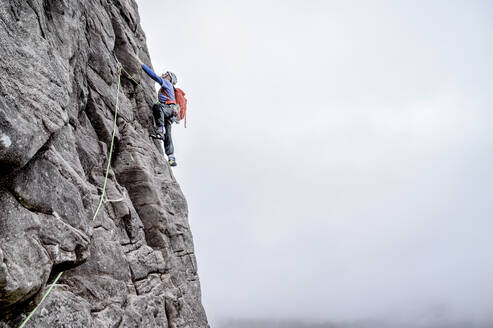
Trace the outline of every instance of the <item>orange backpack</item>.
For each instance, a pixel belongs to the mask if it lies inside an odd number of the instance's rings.
[[[180,110],[178,115],[178,119],[180,120],[184,120],[184,126],[186,129],[186,116],[187,104],[187,100],[185,97],[185,92],[182,90],[178,88],[174,88],[175,94],[176,103],[180,106]]]

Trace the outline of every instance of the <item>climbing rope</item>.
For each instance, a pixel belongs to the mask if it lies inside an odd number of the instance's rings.
[[[114,146],[114,142],[116,133],[117,123],[118,108],[120,87],[121,83],[121,73],[124,67],[120,67],[118,71],[118,81],[116,97],[115,106],[115,111],[114,116],[112,137],[111,142],[106,169],[104,181],[102,191],[99,202],[93,217],[92,220],[93,222],[97,216],[102,205],[104,199],[111,162],[112,154]],[[43,296],[41,300],[38,304],[30,313],[18,328],[23,328],[30,319],[36,312],[40,306],[47,297],[51,292],[53,288],[64,272],[65,271],[60,271],[57,276],[46,292]]]
[[[122,68],[120,68],[118,74],[118,81],[116,97],[115,108],[115,112],[113,124],[113,129],[111,142],[105,176],[102,192],[98,206],[92,219],[92,221],[94,221],[99,211],[104,199],[105,193],[108,177],[111,161],[114,144],[115,134],[116,136],[117,121],[118,107],[119,95],[121,80],[121,72]]]
[[[19,327],[20,328],[24,327],[26,323],[27,323],[37,310],[40,305],[42,304],[45,299],[50,293],[52,289],[64,272],[65,271],[61,271],[57,276],[54,281],[50,286],[47,291],[44,295],[41,300],[31,313],[30,313]]]
[[[121,70],[126,74],[128,78],[134,82],[144,93],[145,94],[150,95],[149,93],[146,93],[146,91],[141,84],[141,83],[134,79],[135,78],[131,75],[122,67]],[[158,99],[154,96],[156,95],[152,95],[151,94],[151,98],[155,99],[155,102],[158,102]]]

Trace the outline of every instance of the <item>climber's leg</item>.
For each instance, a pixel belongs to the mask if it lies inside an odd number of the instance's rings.
[[[169,163],[172,166],[176,166],[176,161],[174,155],[174,148],[171,133],[171,129],[173,114],[174,116],[173,108],[169,105],[158,103],[153,106],[153,114],[157,125],[156,132],[156,138],[162,139],[164,143],[165,152],[168,157]]]
[[[161,127],[159,126],[164,126],[164,117],[163,112],[161,108],[163,107],[163,104],[159,103],[157,103],[153,105],[152,110],[153,114],[156,124],[156,126]]]
[[[174,154],[174,147],[172,139],[171,130],[171,123],[168,119],[165,124],[166,133],[164,139],[165,152],[168,157],[170,165],[172,166],[176,166],[176,162]]]

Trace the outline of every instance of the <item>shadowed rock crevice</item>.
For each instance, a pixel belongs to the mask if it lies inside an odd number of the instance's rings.
[[[153,126],[151,113],[153,82],[142,78],[141,71],[131,59],[134,54],[149,59],[136,4],[133,0],[100,0],[76,1],[31,0],[27,2],[14,0],[0,3],[0,95],[0,173],[2,185],[0,191],[0,328],[17,327],[40,300],[50,281],[61,270],[65,271],[52,292],[26,327],[156,327],[209,328],[202,304],[186,201],[167,163],[147,131]],[[114,149],[104,200],[98,215],[92,220],[102,191],[111,141],[119,67],[120,63],[150,92],[144,93],[126,76],[121,77],[118,117]]]

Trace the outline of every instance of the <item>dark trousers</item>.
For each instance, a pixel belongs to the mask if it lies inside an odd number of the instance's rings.
[[[171,123],[170,119],[173,117],[174,113],[171,105],[159,103],[154,104],[152,109],[154,118],[157,126],[160,127],[164,126],[165,130],[164,142],[165,150],[166,155],[174,155],[174,148],[171,135]]]

